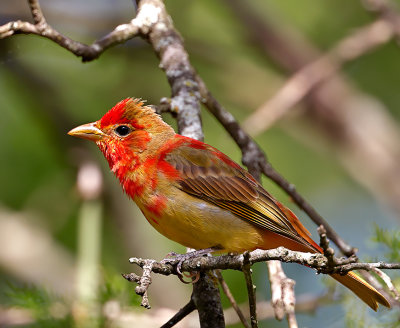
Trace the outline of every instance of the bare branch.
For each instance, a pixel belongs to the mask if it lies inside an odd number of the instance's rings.
[[[138,285],[135,289],[136,294],[142,296],[142,300],[141,305],[147,309],[151,308],[148,298],[147,291],[151,283],[151,273],[153,270],[153,266],[156,260],[146,259],[143,264],[143,272],[141,277],[133,273],[127,274],[123,274],[123,277],[129,281],[138,283]]]
[[[314,313],[319,307],[333,302],[332,293],[332,289],[325,294],[314,296],[316,295],[304,294],[298,295],[295,307],[296,313]],[[270,301],[257,301],[257,307],[259,314],[258,316],[259,320],[262,320],[274,318],[274,310],[272,305]],[[225,313],[226,321],[227,325],[232,325],[238,323],[237,316],[233,312],[233,308],[225,309]],[[247,304],[242,304],[238,306],[243,310],[244,310],[248,307]]]
[[[92,45],[87,45],[69,38],[61,34],[47,23],[43,14],[38,0],[29,0],[29,4],[34,21],[34,24],[27,22],[19,21],[8,22],[0,27],[0,40],[15,34],[34,34],[48,39],[56,43],[82,59],[84,62],[93,60],[97,58],[107,49],[115,45],[126,41],[140,34],[141,29],[145,29],[149,18],[146,16],[152,13],[144,12],[143,16],[138,14],[130,23],[117,26],[114,30],[104,37],[96,41]]]
[[[393,26],[386,20],[380,19],[367,26],[361,28],[353,34],[343,39],[329,52],[310,64],[301,69],[291,77],[290,77],[276,94],[257,109],[244,123],[244,129],[251,132],[252,135],[256,135],[267,129],[283,116],[299,102],[315,87],[322,82],[333,76],[341,67],[346,62],[353,60],[379,46],[389,41],[394,34]]]
[[[44,28],[47,23],[43,14],[38,0],[28,0],[28,3],[35,23],[39,28],[42,27]]]
[[[160,327],[161,328],[169,328],[174,326],[184,318],[196,309],[196,306],[192,298],[191,298],[189,302],[174,315],[170,320]]]
[[[250,263],[250,253],[246,251],[243,255],[243,261],[242,270],[244,274],[245,278],[248,296],[249,303],[250,317],[251,327],[253,328],[257,328],[258,326],[257,314],[256,303],[256,292],[255,294],[256,287],[253,283],[252,278],[252,271]]]
[[[296,263],[308,266],[317,270],[321,273],[327,274],[334,273],[343,273],[354,270],[360,269],[370,271],[375,268],[382,269],[400,269],[400,263],[372,262],[374,263],[348,263],[348,259],[344,259],[344,264],[341,264],[341,259],[337,258],[335,263],[339,263],[333,267],[328,267],[328,260],[323,254],[315,253],[306,253],[294,251],[281,247],[275,249],[265,250],[256,250],[249,253],[249,261],[251,265],[263,261],[279,260],[288,263]],[[182,270],[188,272],[199,271],[203,272],[208,270],[223,269],[221,270],[230,269],[241,271],[244,264],[244,257],[242,253],[238,255],[223,255],[219,256],[191,258],[182,262]],[[167,264],[154,261],[152,271],[159,274],[166,275],[177,274],[175,266],[178,263],[169,263]],[[147,260],[133,257],[129,261],[141,267],[145,265]]]
[[[382,262],[372,263],[349,263],[349,259],[345,258],[341,259],[335,257],[333,261],[329,261],[323,254],[315,254],[292,251],[282,247],[276,249],[266,250],[257,250],[238,255],[225,255],[210,257],[189,258],[181,263],[182,270],[190,272],[195,271],[201,272],[203,276],[207,276],[202,272],[219,269],[223,270],[230,269],[239,270],[244,272],[249,296],[250,314],[252,327],[257,327],[256,304],[253,284],[251,278],[251,265],[257,262],[279,260],[283,262],[303,264],[315,269],[320,273],[329,274],[335,273],[344,274],[353,270],[360,270],[375,271],[375,269],[400,269],[400,263],[386,263]],[[272,301],[277,318],[281,320],[286,312],[290,327],[297,327],[294,310],[295,306],[294,291],[294,281],[288,278],[284,275],[279,277],[279,273],[271,272],[270,278],[273,295]],[[151,261],[152,265],[151,270],[156,273],[167,275],[173,274],[178,275],[176,268],[176,263],[166,263],[138,258],[131,258],[130,262],[138,265],[143,268]],[[129,274],[123,276],[131,281],[141,283],[142,278],[134,274]],[[383,278],[391,289],[394,294],[398,295],[388,276],[384,276]],[[213,320],[223,321],[223,317],[215,315]],[[202,278],[199,283],[194,284],[194,288],[202,288],[201,284]],[[210,306],[213,302],[208,300],[206,306]],[[201,306],[205,305],[203,296]],[[272,280],[278,277],[277,282]],[[203,311],[205,316],[208,311]],[[195,300],[196,307],[199,307]]]
[[[400,300],[400,294],[399,292],[394,285],[391,279],[386,273],[381,270],[377,268],[373,268],[372,271],[382,279],[390,291],[394,296],[395,300],[398,301]]]
[[[391,24],[394,32],[398,40],[400,39],[400,14],[398,9],[394,2],[389,0],[361,0],[361,3],[364,5],[365,9],[376,14],[381,18],[384,19]]]
[[[354,254],[347,258],[343,258],[339,259],[335,257],[335,253],[334,249],[330,248],[329,245],[329,241],[327,237],[326,230],[322,224],[321,226],[319,226],[317,230],[320,236],[320,245],[327,259],[327,263],[328,267],[334,267],[338,265],[341,265],[351,263],[358,262],[358,258]]]
[[[269,274],[269,278],[271,286],[271,291],[272,295],[271,302],[274,309],[276,319],[282,320],[286,314],[288,320],[289,326],[294,328],[297,327],[297,323],[294,310],[295,304],[294,289],[295,281],[287,277],[284,273],[281,267],[281,262],[277,261],[270,261],[268,266]]]
[[[250,326],[245,317],[242,311],[239,307],[234,297],[229,288],[229,287],[223,278],[222,274],[220,270],[216,270],[215,272],[216,272],[219,282],[224,292],[231,304],[233,309],[234,309],[241,322],[245,328],[250,328]]]
[[[160,60],[160,66],[165,72],[172,91],[172,96],[170,100],[170,106],[172,110],[177,112],[178,128],[180,134],[199,140],[203,140],[204,136],[202,130],[199,101],[200,97],[198,85],[196,79],[196,74],[194,69],[189,62],[189,57],[184,47],[182,38],[173,26],[171,17],[167,13],[164,5],[161,0],[143,0],[139,2],[139,8],[138,17],[145,7],[146,12],[151,11],[155,12],[157,17],[152,17],[152,22],[148,26],[147,36]]]

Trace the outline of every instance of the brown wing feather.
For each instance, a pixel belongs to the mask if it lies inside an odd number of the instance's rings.
[[[248,173],[244,170],[219,159],[216,155],[217,151],[213,148],[207,149],[195,149],[190,147],[182,146],[169,153],[164,159],[176,168],[181,174],[180,188],[187,193],[210,202],[215,205],[230,211],[239,217],[261,228],[266,229],[293,239],[303,244],[309,245],[308,238],[308,232],[298,220],[294,223],[292,217],[288,218],[281,204],[274,200],[254,179],[250,178]]]

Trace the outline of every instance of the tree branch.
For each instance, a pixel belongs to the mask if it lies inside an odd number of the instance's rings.
[[[328,261],[327,257],[319,253],[307,253],[294,251],[281,247],[275,249],[265,250],[256,250],[249,252],[249,256],[248,260],[250,265],[260,262],[274,260],[279,260],[286,263],[298,263],[315,269],[320,273],[329,274],[334,273],[338,273],[342,274],[354,270],[363,270],[372,271],[376,268],[381,269],[400,269],[400,263],[372,262],[371,263],[365,262],[349,263],[348,258],[335,258],[335,264],[332,266],[328,265]],[[235,255],[226,255],[207,257],[198,257],[185,260],[181,264],[182,271],[192,272],[197,271],[203,272],[209,270],[221,269],[222,270],[231,269],[241,271],[246,262],[243,254]],[[154,260],[152,272],[164,275],[178,275],[175,266],[178,262],[172,262],[167,264],[160,262]],[[128,261],[141,267],[147,264],[147,259],[133,257]]]
[[[251,282],[248,278],[250,268],[254,263],[277,260],[282,262],[302,264],[314,269],[319,273],[327,274],[331,274],[335,273],[344,274],[350,271],[357,270],[376,271],[376,269],[400,269],[400,263],[387,263],[383,262],[369,263],[350,262],[348,258],[334,258],[334,260],[329,260],[325,255],[317,253],[308,253],[292,251],[280,246],[279,248],[268,250],[257,250],[237,255],[227,254],[229,255],[214,256],[191,258],[181,262],[181,270],[189,272],[200,272],[202,276],[206,276],[210,279],[205,273],[211,270],[222,270],[231,269],[245,272],[248,289],[254,285]],[[135,258],[131,258],[130,262],[137,265],[142,268],[147,268],[149,261],[152,263],[151,270],[152,272],[164,275],[179,275],[176,269],[177,261],[172,261],[168,263],[158,262],[154,260]],[[293,327],[297,325],[294,315],[294,299],[289,299],[284,302],[285,312],[288,317],[289,324]],[[255,311],[255,299],[251,294],[251,290],[249,290],[249,297],[252,322],[252,327],[257,327],[257,322]],[[211,299],[211,303],[206,297],[202,297],[194,300],[197,307],[196,301],[202,301],[201,306],[209,308],[210,304],[214,304],[215,300]],[[123,276],[127,279],[140,284],[143,280],[141,277],[131,273]],[[274,287],[293,289],[294,283],[285,277],[285,284],[280,283]],[[224,317],[213,311],[215,321],[222,324]],[[391,290],[394,287],[387,275],[384,280]],[[281,293],[275,293],[285,296],[294,294],[281,289]],[[201,279],[199,283],[195,283],[193,288],[202,288]],[[397,300],[398,292],[393,290],[393,292]],[[212,282],[210,286],[205,289],[216,287]],[[147,271],[144,270],[143,275],[148,275]],[[204,313],[205,318],[211,314]],[[281,315],[278,319],[282,317],[282,313],[277,313]],[[273,274],[275,280],[277,275]]]
[[[83,62],[91,61],[97,58],[107,49],[117,44],[122,43],[134,37],[139,35],[142,31],[146,29],[149,18],[152,13],[145,12],[141,15],[138,15],[128,23],[117,26],[114,30],[102,38],[89,45],[73,40],[61,34],[47,23],[42,11],[38,0],[28,0],[33,18],[34,24],[18,20],[6,23],[0,27],[0,40],[16,34],[34,34],[48,39],[56,43],[70,52],[81,58]]]

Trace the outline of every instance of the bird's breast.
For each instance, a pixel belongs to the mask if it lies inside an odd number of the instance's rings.
[[[162,234],[168,238],[190,248],[199,249],[207,248],[216,246],[221,247],[223,252],[241,252],[247,250],[252,250],[262,245],[262,235],[257,228],[228,211],[218,207],[206,201],[192,196],[184,192],[176,187],[172,187],[161,195],[154,195],[152,202],[145,202],[141,199],[135,200],[149,223]]]

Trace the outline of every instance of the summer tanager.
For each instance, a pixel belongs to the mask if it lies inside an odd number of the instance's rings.
[[[220,151],[200,141],[179,135],[150,108],[137,99],[128,98],[118,103],[98,121],[80,126],[70,131],[71,135],[95,141],[107,160],[111,169],[119,180],[124,190],[136,203],[148,221],[155,229],[168,238],[190,248],[199,249],[213,248],[221,252],[231,252],[238,253],[257,249],[270,249],[282,246],[295,251],[321,253],[322,249],[311,239],[308,231],[291,211],[275,199],[246,171]],[[375,288],[350,271],[345,275],[334,274],[330,275],[351,290],[375,311],[379,303],[390,308],[389,302]]]

